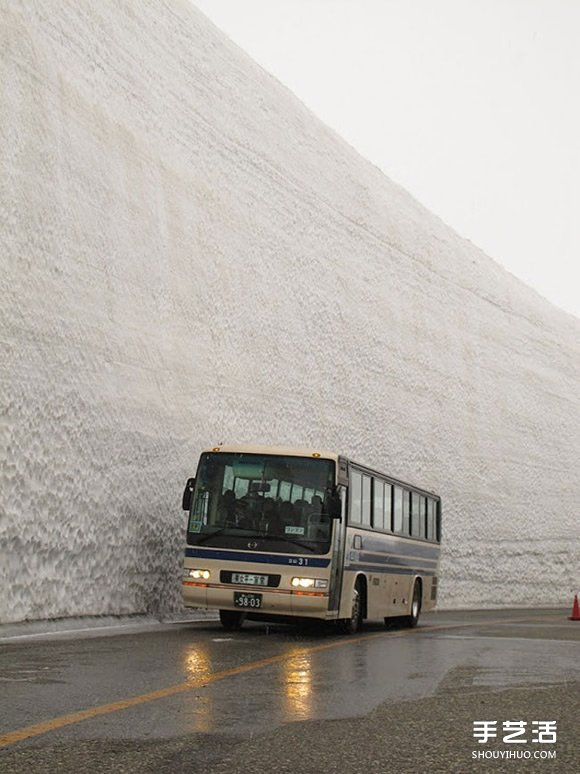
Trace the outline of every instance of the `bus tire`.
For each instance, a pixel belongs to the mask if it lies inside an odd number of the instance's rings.
[[[413,628],[417,626],[421,610],[422,590],[421,582],[418,578],[414,583],[411,607],[411,614],[405,618],[405,622],[408,627]]]
[[[244,617],[244,613],[236,611],[224,610],[220,609],[219,612],[220,621],[224,629],[228,631],[235,631],[240,629],[243,623]]]
[[[357,633],[360,629],[362,625],[363,613],[361,586],[360,581],[357,581],[353,590],[352,608],[350,618],[338,620],[338,628],[341,633],[351,635]]]

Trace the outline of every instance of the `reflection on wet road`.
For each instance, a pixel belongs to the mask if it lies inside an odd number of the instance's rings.
[[[190,707],[189,716],[189,728],[191,732],[209,733],[215,726],[217,720],[214,709],[214,701],[210,694],[205,693],[194,697],[189,703]],[[195,683],[203,682],[213,672],[208,647],[197,645],[184,650],[184,670],[190,682]]]
[[[299,651],[283,663],[282,684],[281,694],[284,708],[284,714],[288,719],[307,720],[313,716],[313,667],[311,654]]]
[[[363,718],[379,708],[406,701],[451,700],[513,688],[559,686],[580,680],[580,627],[565,622],[560,611],[545,611],[539,615],[514,610],[509,613],[439,614],[426,615],[418,630],[367,628],[361,636],[349,638],[322,631],[298,631],[290,628],[253,625],[227,637],[215,623],[167,626],[157,631],[116,636],[4,642],[0,679],[2,687],[0,746],[43,745],[93,739],[135,741],[205,738],[251,739],[292,723]]]

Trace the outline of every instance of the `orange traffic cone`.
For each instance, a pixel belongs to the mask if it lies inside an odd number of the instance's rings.
[[[575,593],[571,617],[569,615],[569,620],[576,621],[580,621],[580,607],[577,594]]]

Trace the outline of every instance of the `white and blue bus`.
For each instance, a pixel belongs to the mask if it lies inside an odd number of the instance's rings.
[[[202,452],[195,477],[188,480],[183,496],[183,507],[188,513],[187,536],[182,584],[184,606],[217,609],[225,629],[238,629],[245,619],[289,622],[306,619],[333,622],[345,633],[358,632],[364,620],[401,618],[410,626],[416,626],[421,611],[436,606],[441,532],[441,500],[437,494],[399,480],[334,453],[304,449],[239,446],[219,446]]]

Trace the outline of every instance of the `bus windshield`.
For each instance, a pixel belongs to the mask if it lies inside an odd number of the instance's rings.
[[[188,543],[238,547],[252,541],[254,550],[304,553],[304,548],[317,553],[327,553],[331,535],[330,500],[335,482],[335,464],[332,460],[291,456],[282,456],[224,452],[203,454],[200,459],[188,525]]]

